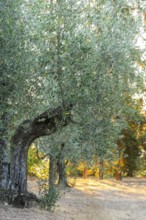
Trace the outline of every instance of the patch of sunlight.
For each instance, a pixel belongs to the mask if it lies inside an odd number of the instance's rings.
[[[94,179],[89,179],[77,178],[75,184],[74,188],[90,195],[98,196],[100,197],[103,195],[101,194],[107,193],[110,191],[116,195],[123,196],[121,197],[137,196],[137,195],[141,197],[146,198],[146,186],[146,182],[143,181],[144,184],[145,182],[145,185],[140,186],[141,181],[140,180],[136,181],[134,178],[133,181],[118,181],[111,179],[100,180]]]

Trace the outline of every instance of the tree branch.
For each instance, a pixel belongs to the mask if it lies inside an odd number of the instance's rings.
[[[39,160],[43,160],[45,158],[51,154],[49,153],[48,153],[45,155],[41,157],[39,156],[39,152],[37,146],[36,147],[36,155]]]

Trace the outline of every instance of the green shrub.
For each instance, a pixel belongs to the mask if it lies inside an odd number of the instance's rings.
[[[49,211],[51,211],[53,208],[56,202],[59,198],[59,189],[54,186],[52,186],[49,190],[47,189],[44,190],[42,198],[41,197],[40,207]]]

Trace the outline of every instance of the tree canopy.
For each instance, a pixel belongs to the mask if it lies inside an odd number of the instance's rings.
[[[136,94],[143,92],[144,84],[144,69],[140,67],[144,51],[137,45],[138,38],[143,27],[144,11],[144,6],[143,1],[112,0],[106,1],[84,0],[86,1],[70,0],[43,1],[39,0],[17,0],[13,1],[9,0],[5,1],[1,0],[0,5],[0,39],[1,51],[0,70],[1,74],[0,78],[1,130],[5,127],[6,132],[2,132],[2,139],[7,138],[7,147],[9,142],[10,150],[17,148],[21,141],[12,142],[19,132],[19,128],[23,125],[23,137],[31,131],[33,133],[32,129],[37,129],[35,126],[35,119],[42,120],[42,129],[46,129],[46,124],[51,123],[53,132],[60,131],[59,135],[56,134],[57,143],[67,135],[67,139],[74,140],[75,136],[85,154],[89,156],[95,155],[99,157],[110,156],[113,149],[117,148],[117,141],[123,129],[128,128],[128,122],[127,118],[135,118],[138,123],[139,119],[133,107],[135,93]],[[67,124],[75,124],[75,129],[71,129],[71,132],[65,132],[62,128],[69,117]],[[57,112],[57,108],[61,109],[61,115],[56,114],[52,116],[53,109]],[[52,133],[38,130],[42,136],[47,135]],[[7,123],[2,119],[5,113],[7,116]],[[65,107],[71,104],[72,108],[68,111]],[[32,141],[41,135],[32,137]],[[9,157],[14,158],[15,154]]]

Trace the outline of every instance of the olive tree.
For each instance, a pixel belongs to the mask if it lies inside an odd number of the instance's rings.
[[[32,141],[41,136],[50,135],[58,129],[58,122],[62,127],[71,122],[78,122],[81,130],[80,135],[80,139],[91,154],[105,155],[110,148],[115,148],[117,139],[122,128],[126,127],[125,114],[129,110],[126,106],[128,96],[140,91],[140,86],[142,83],[142,75],[140,75],[136,63],[141,57],[141,51],[136,47],[135,42],[141,24],[139,18],[132,13],[132,7],[137,7],[137,0],[129,4],[127,0],[119,1],[96,1],[92,0],[88,1],[49,1],[31,0],[29,1],[2,1],[4,8],[4,13],[6,20],[6,30],[4,29],[2,16],[1,19],[1,31],[4,35],[0,38],[6,42],[6,47],[3,46],[5,53],[2,63],[2,72],[6,66],[10,84],[12,84],[12,89],[7,99],[6,105],[9,105],[10,118],[8,135],[11,139],[10,144],[10,181],[9,188],[17,195],[21,193],[26,193],[26,160],[28,148]],[[69,108],[71,102],[72,109],[71,114]],[[10,51],[11,56],[9,56],[8,47]],[[3,73],[2,80],[5,78]]]

